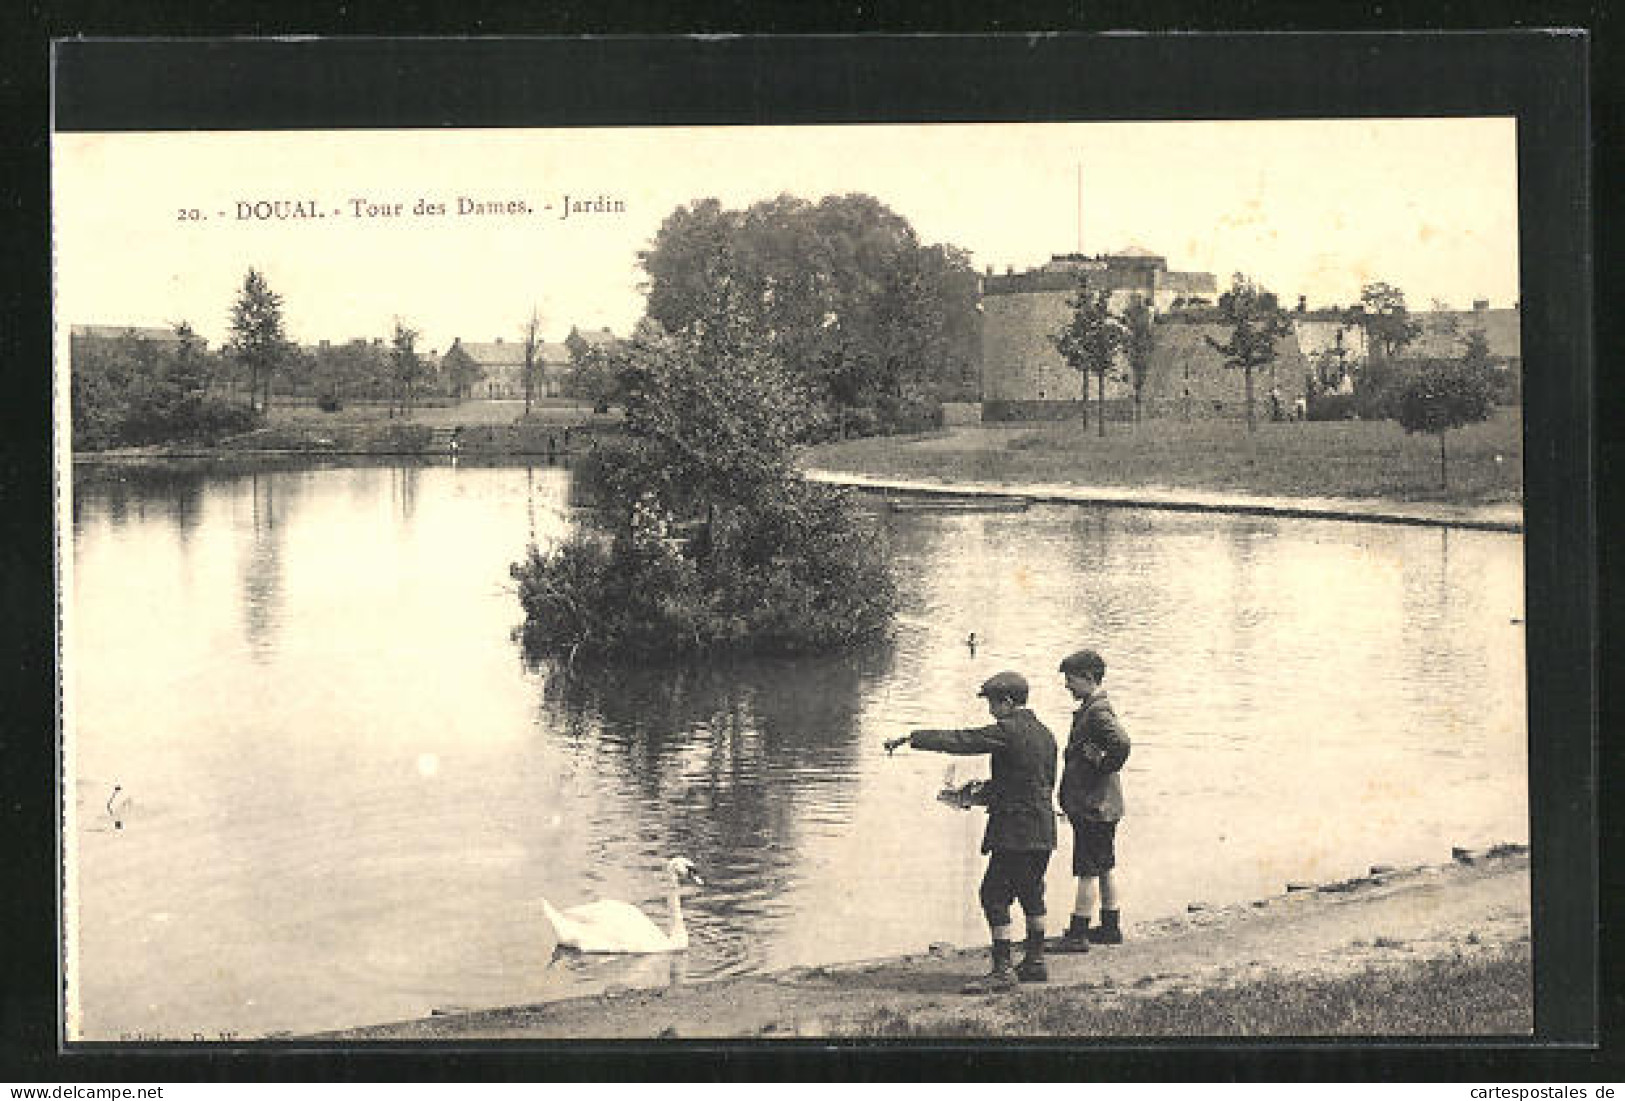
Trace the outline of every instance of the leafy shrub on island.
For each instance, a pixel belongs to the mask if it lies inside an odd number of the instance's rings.
[[[894,592],[881,548],[863,524],[853,524],[849,493],[805,482],[785,484],[777,500],[760,499],[754,507],[731,510],[697,538],[673,538],[654,504],[644,504],[634,521],[607,539],[599,532],[577,533],[546,553],[533,545],[513,569],[526,619],[520,634],[531,652],[579,650],[585,653],[654,656],[748,648],[759,653],[822,652],[873,639],[886,630],[894,605]]]
[[[546,551],[533,545],[512,569],[526,618],[519,634],[528,651],[651,657],[748,649],[760,653],[804,653],[832,650],[874,639],[887,631],[897,599],[881,531],[848,491],[805,482],[792,466],[792,446],[807,431],[812,405],[796,381],[764,346],[748,337],[720,306],[718,314],[676,336],[646,324],[612,359],[626,407],[625,436],[598,446],[580,474],[606,507],[593,511],[583,527]]]

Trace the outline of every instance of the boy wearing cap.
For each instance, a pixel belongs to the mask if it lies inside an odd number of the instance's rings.
[[[1105,661],[1096,651],[1084,648],[1066,657],[1059,666],[1068,690],[1079,703],[1064,754],[1065,762],[1058,799],[1074,831],[1072,870],[1078,882],[1071,922],[1054,949],[1063,952],[1086,952],[1091,944],[1117,944],[1122,942],[1118,897],[1114,879],[1116,826],[1125,811],[1119,773],[1130,752],[1130,742],[1101,686],[1105,673]],[[1100,925],[1091,929],[1090,922],[1099,887]]]
[[[1029,685],[1017,672],[1001,672],[988,679],[979,689],[995,722],[988,726],[966,730],[919,730],[884,743],[888,751],[905,744],[915,748],[959,755],[991,754],[991,778],[986,789],[989,819],[980,850],[990,856],[978,896],[991,931],[992,967],[987,976],[964,987],[965,993],[978,994],[1009,990],[1019,982],[1044,982],[1048,976],[1044,959],[1045,873],[1057,840],[1053,806],[1058,750],[1054,736],[1026,705]],[[1025,953],[1019,967],[1012,967],[1011,902],[1019,900],[1026,922]]]

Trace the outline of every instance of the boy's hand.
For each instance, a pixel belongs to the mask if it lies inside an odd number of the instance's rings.
[[[884,747],[889,756],[899,747],[908,744],[910,740],[911,735],[905,735],[890,739],[884,741]]]

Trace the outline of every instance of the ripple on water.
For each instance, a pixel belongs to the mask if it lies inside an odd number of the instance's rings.
[[[1523,663],[1506,620],[1520,609],[1522,543],[1516,536],[1062,507],[986,516],[884,515],[898,553],[903,610],[891,645],[867,656],[560,674],[516,659],[513,602],[490,597],[537,523],[545,540],[564,531],[567,475],[558,469],[375,466],[294,475],[216,476],[88,488],[75,499],[76,715],[84,777],[125,784],[135,801],[127,831],[97,833],[99,787],[79,788],[82,939],[95,1020],[116,1030],[123,1007],[169,1002],[175,989],[214,994],[208,1008],[234,1024],[298,1029],[392,1019],[444,1003],[497,1004],[702,978],[976,937],[981,818],[949,814],[934,800],[946,759],[879,752],[880,739],[908,728],[986,723],[974,686],[1001,666],[1028,673],[1034,710],[1063,738],[1074,705],[1053,669],[1061,653],[1094,644],[1109,660],[1107,686],[1136,746],[1123,776],[1130,808],[1121,843],[1137,868],[1135,913],[1147,919],[1287,867],[1310,840],[1318,858],[1363,867],[1465,830],[1526,837]],[[561,905],[618,896],[664,920],[662,860],[678,851],[696,860],[708,885],[684,897],[694,945],[680,960],[581,957],[549,963],[535,910],[543,895]],[[1377,791],[1385,829],[1355,830]],[[253,1007],[220,974],[252,975]]]

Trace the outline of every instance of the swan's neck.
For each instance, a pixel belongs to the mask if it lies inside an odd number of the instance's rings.
[[[681,900],[681,883],[674,877],[670,883],[668,895],[668,904],[670,919],[670,940],[677,941],[686,938],[686,932],[683,918]]]

